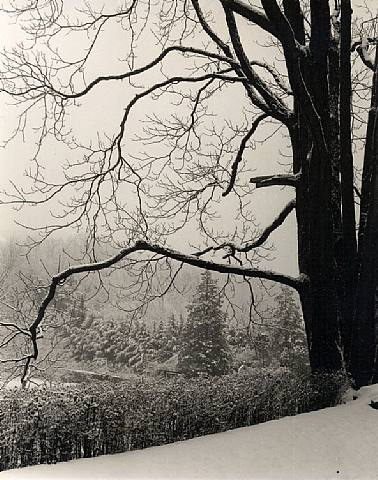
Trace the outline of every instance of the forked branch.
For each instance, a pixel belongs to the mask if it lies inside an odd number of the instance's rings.
[[[228,8],[237,14],[257,25],[264,30],[275,37],[279,39],[279,34],[277,30],[273,25],[265,14],[260,10],[245,2],[241,0],[221,0],[223,6]]]
[[[215,247],[209,247],[202,251],[197,253],[197,256],[201,256],[212,251],[214,252],[216,251],[229,249],[229,253],[224,256],[223,258],[233,257],[236,253],[247,253],[254,249],[261,247],[268,239],[273,232],[282,225],[285,220],[288,216],[294,209],[296,205],[296,201],[293,199],[288,203],[274,220],[271,224],[266,227],[257,239],[243,246],[237,246],[229,242],[219,245]]]

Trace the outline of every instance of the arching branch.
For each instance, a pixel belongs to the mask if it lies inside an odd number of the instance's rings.
[[[22,382],[25,382],[31,362],[36,360],[39,354],[38,339],[38,330],[44,318],[48,308],[54,298],[58,288],[62,284],[70,277],[78,274],[101,271],[109,268],[136,253],[149,253],[172,259],[181,262],[185,264],[212,271],[227,274],[232,274],[239,275],[245,278],[258,278],[277,282],[291,287],[297,290],[301,289],[307,280],[304,276],[294,277],[269,270],[263,270],[251,267],[245,267],[210,261],[206,260],[195,254],[186,254],[170,248],[150,243],[143,240],[139,240],[133,245],[123,249],[113,256],[102,261],[74,266],[70,267],[63,271],[52,277],[47,293],[40,306],[36,317],[29,327],[27,334],[32,343],[32,351],[21,358],[13,360],[19,362],[26,361],[23,370]],[[245,248],[253,248],[252,243],[250,245]],[[278,224],[278,219],[273,223]],[[293,202],[290,208],[294,208]],[[262,244],[264,240],[260,238]],[[253,243],[257,245],[259,241]],[[12,361],[11,359],[2,361]],[[279,220],[282,224],[283,219]]]
[[[234,257],[236,253],[245,253],[249,252],[254,249],[261,247],[267,241],[269,237],[275,230],[281,226],[288,216],[294,209],[296,205],[296,201],[293,199],[288,203],[274,220],[271,224],[266,227],[256,240],[247,244],[243,246],[236,246],[235,244],[228,242],[222,244],[215,247],[209,247],[202,251],[196,254],[197,256],[201,256],[212,251],[214,252],[228,249],[230,253],[228,253],[222,258]]]
[[[233,47],[242,70],[245,76],[253,87],[264,100],[272,112],[272,116],[283,122],[285,125],[289,123],[291,116],[291,112],[281,99],[272,91],[266,83],[253,69],[250,62],[247,57],[241,40],[235,18],[233,12],[228,7],[224,6],[224,8],[228,29]]]
[[[238,67],[238,63],[234,58],[192,47],[187,47],[179,45],[174,45],[165,49],[151,61],[142,66],[120,74],[114,75],[106,75],[98,76],[93,80],[83,89],[73,93],[69,93],[56,89],[52,85],[46,84],[46,78],[42,76],[40,85],[34,85],[22,90],[15,92],[4,87],[0,90],[15,97],[22,97],[30,94],[34,92],[39,94],[44,91],[50,93],[67,100],[80,98],[87,94],[94,88],[102,83],[112,81],[121,81],[145,73],[161,63],[164,58],[173,52],[179,52],[185,55],[189,53],[202,56],[214,60],[227,63],[234,68]]]

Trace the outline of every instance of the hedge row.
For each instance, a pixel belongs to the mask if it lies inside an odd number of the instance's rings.
[[[180,378],[162,380],[142,379],[126,381],[121,384],[96,384],[81,386],[66,386],[29,390],[12,390],[4,392],[0,399],[0,470],[44,463],[52,463],[74,459],[128,451],[163,444],[259,423],[284,416],[296,414],[338,404],[346,387],[346,381],[344,375],[302,376],[282,372],[253,375],[247,374],[220,377],[216,379],[203,378],[191,380]]]

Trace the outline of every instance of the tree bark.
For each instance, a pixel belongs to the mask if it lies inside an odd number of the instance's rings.
[[[342,242],[341,246],[342,256],[341,274],[343,292],[342,305],[343,311],[341,328],[346,362],[349,363],[350,355],[353,317],[357,270],[357,249],[354,192],[354,175],[352,145],[352,122],[351,111],[352,89],[351,64],[351,32],[352,10],[350,0],[341,0],[340,39],[340,64],[339,68],[340,86],[340,170],[342,205]]]
[[[356,299],[354,313],[354,330],[352,340],[351,364],[350,369],[357,386],[367,385],[371,380],[378,381],[377,374],[374,370],[375,351],[376,347],[375,330],[375,314],[376,302],[375,298],[377,286],[378,252],[378,126],[378,48],[376,54],[372,97],[368,120],[362,181],[359,235],[359,248],[358,255],[359,264]]]
[[[294,112],[296,120],[290,132],[292,144],[294,174],[300,173],[300,178],[296,186],[296,202],[298,250],[298,264],[300,272],[307,275],[309,281],[300,292],[300,296],[308,343],[310,363],[313,372],[334,371],[343,368],[344,362],[340,334],[340,307],[339,256],[340,246],[338,242],[341,236],[341,208],[340,185],[338,180],[339,168],[339,132],[338,109],[339,99],[337,50],[331,50],[329,10],[325,2],[316,2],[312,12],[314,27],[311,43],[311,54],[308,58],[300,60],[300,78],[288,58],[293,90],[297,93],[294,103]],[[298,42],[305,43],[305,38],[303,21],[298,1],[284,1],[284,14],[288,20]],[[313,110],[308,109],[308,102],[302,101],[303,90],[310,93]],[[321,128],[315,132],[311,127],[315,122],[309,119],[314,116],[318,117]],[[296,88],[303,81],[304,88]],[[321,130],[322,139],[318,138]],[[330,76],[329,68],[333,69]]]

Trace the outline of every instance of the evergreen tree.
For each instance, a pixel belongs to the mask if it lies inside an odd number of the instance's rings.
[[[224,328],[223,324],[224,314],[221,308],[222,304],[222,300],[217,289],[216,282],[209,271],[204,271],[201,275],[201,280],[191,304],[188,307],[188,318],[184,329],[181,347],[178,358],[178,369],[185,374],[189,376],[195,376],[201,374],[207,374],[212,376],[226,374],[229,369],[229,352],[227,342],[224,333]]]
[[[277,318],[277,326],[272,336],[272,349],[276,350],[280,365],[290,367],[299,366],[303,367],[308,362],[308,358],[305,331],[303,321],[298,304],[295,300],[292,290],[287,287],[282,287],[282,291],[277,298],[276,316]]]

